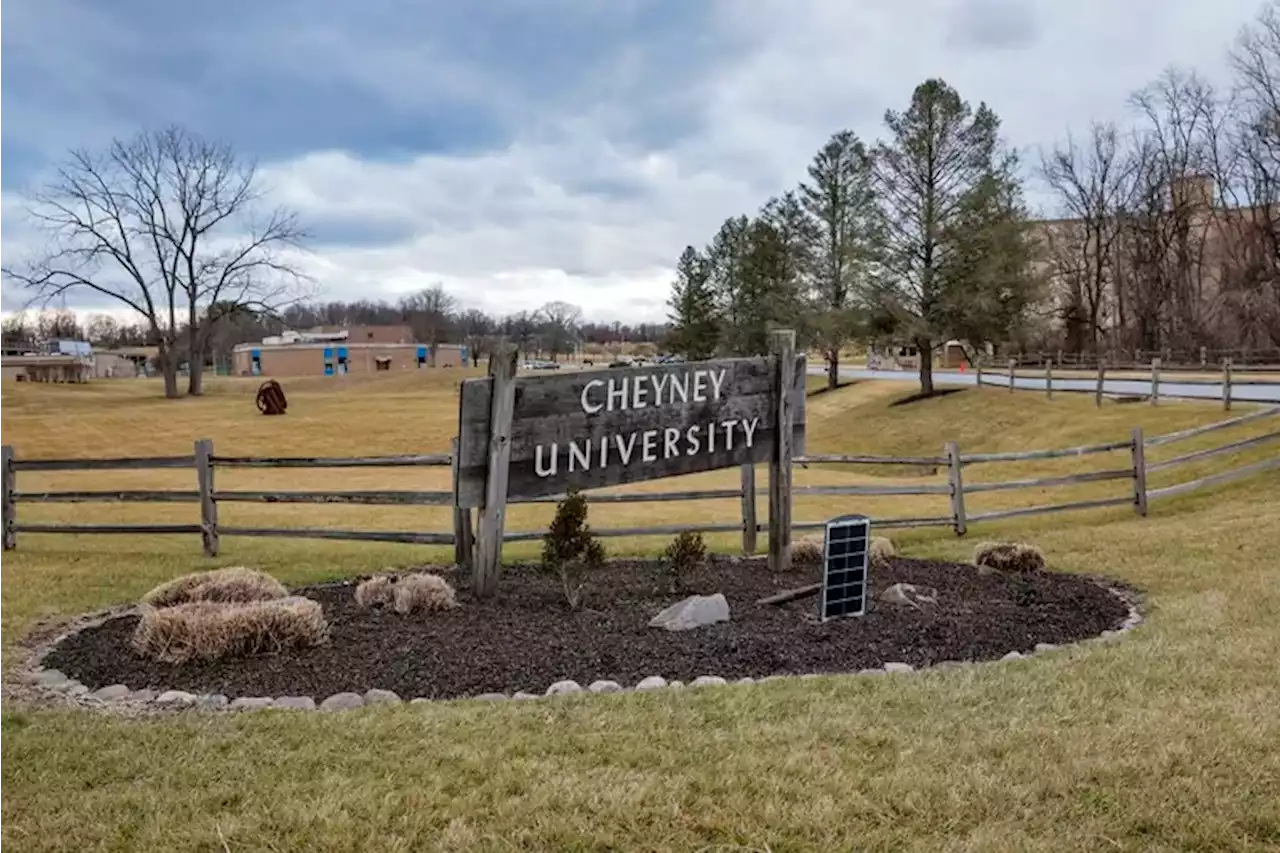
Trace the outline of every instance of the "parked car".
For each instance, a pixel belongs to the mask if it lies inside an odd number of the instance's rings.
[[[535,359],[526,361],[524,367],[529,370],[557,370],[561,368],[560,363],[554,361]]]

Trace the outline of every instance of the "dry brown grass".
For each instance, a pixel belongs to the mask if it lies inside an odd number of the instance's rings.
[[[1037,546],[1020,543],[1005,543],[983,542],[975,546],[973,561],[979,567],[1003,572],[1022,573],[1041,571],[1046,567],[1045,555]]]
[[[871,562],[883,562],[895,556],[897,552],[893,543],[888,537],[877,537],[873,536],[870,543],[869,550],[869,558]]]
[[[355,599],[358,606],[364,608],[376,606],[387,606],[394,602],[395,579],[391,575],[376,575],[365,580],[358,584],[355,593]]]
[[[457,606],[454,588],[443,578],[431,573],[417,573],[401,576],[383,574],[377,575],[362,582],[356,587],[355,598],[358,606],[365,608],[377,606],[393,608],[397,613],[406,614],[417,612],[450,609]]]
[[[445,579],[437,575],[428,573],[417,573],[400,578],[394,585],[394,608],[397,613],[404,614],[450,609],[456,607],[455,591]]]
[[[197,601],[165,607],[144,607],[132,640],[133,647],[138,653],[162,662],[181,663],[192,660],[210,660],[319,645],[328,639],[328,626],[319,603],[302,597],[294,596],[264,601],[230,602]]]
[[[141,598],[142,603],[154,608],[164,608],[196,602],[249,602],[285,598],[288,594],[287,588],[268,574],[245,567],[229,567],[212,571],[198,572],[182,576],[153,588]]]

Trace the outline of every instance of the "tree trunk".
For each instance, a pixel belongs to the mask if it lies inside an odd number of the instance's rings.
[[[172,349],[163,343],[159,349],[157,359],[160,365],[164,383],[165,397],[169,399],[177,399],[179,395],[177,373],[177,365]]]
[[[915,341],[919,355],[919,375],[921,392],[922,396],[932,396],[934,392],[931,340],[918,338]]]
[[[189,353],[189,362],[188,394],[192,396],[201,396],[203,392],[203,372],[204,352],[194,352]]]
[[[829,352],[828,365],[828,376],[827,387],[831,390],[836,390],[839,386],[839,367],[840,357],[838,348],[834,348]]]

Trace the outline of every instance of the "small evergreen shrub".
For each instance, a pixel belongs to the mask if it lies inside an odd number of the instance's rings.
[[[686,580],[690,575],[704,565],[707,557],[707,550],[700,531],[683,531],[674,538],[664,551],[661,567],[664,583],[668,591],[674,593],[684,589]]]
[[[602,566],[605,556],[603,546],[591,532],[587,520],[587,502],[579,492],[571,490],[564,500],[557,505],[555,516],[543,538],[542,569],[559,577],[565,599],[572,610],[580,606],[586,573]]]

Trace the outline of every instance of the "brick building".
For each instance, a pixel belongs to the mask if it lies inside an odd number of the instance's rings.
[[[413,342],[407,327],[389,326],[359,326],[346,329],[305,332],[287,332],[283,335],[265,338],[261,343],[241,344],[233,349],[233,369],[237,376],[328,376],[388,372],[400,373],[406,370],[466,366],[467,347],[454,344],[431,345]]]

